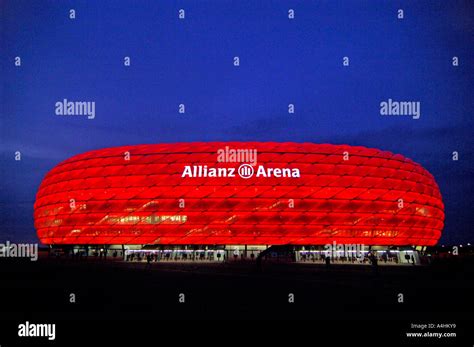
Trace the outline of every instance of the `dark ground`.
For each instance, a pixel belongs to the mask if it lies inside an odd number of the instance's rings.
[[[387,339],[402,338],[411,323],[458,323],[457,335],[469,339],[474,337],[468,321],[472,317],[474,305],[474,265],[466,261],[452,261],[426,266],[379,266],[377,276],[369,266],[333,265],[327,270],[324,265],[265,263],[261,274],[253,263],[215,264],[190,264],[154,263],[149,267],[144,263],[125,263],[113,261],[54,259],[41,259],[36,262],[3,259],[0,263],[0,286],[3,339],[16,334],[19,322],[63,322],[63,332],[86,321],[113,320],[115,329],[132,320],[149,319],[214,319],[221,320],[237,318],[252,319],[316,319],[322,321],[320,327],[368,327],[385,333]],[[178,293],[185,293],[185,304],[178,302]],[[76,294],[76,303],[69,303],[70,292]],[[294,303],[288,303],[289,292],[295,295]],[[404,303],[398,303],[398,293],[404,294]],[[453,345],[453,339],[444,341],[445,345]],[[56,345],[62,337],[59,330]],[[465,345],[473,346],[474,340]]]

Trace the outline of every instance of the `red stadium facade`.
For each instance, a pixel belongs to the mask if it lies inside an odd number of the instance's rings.
[[[418,164],[402,156],[375,149],[353,146],[303,143],[213,142],[127,146],[97,150],[75,156],[59,164],[47,174],[38,191],[34,208],[35,226],[40,239],[44,244],[59,245],[144,245],[148,244],[175,245],[321,245],[331,243],[391,246],[436,244],[443,228],[444,208],[438,187],[432,175]]]

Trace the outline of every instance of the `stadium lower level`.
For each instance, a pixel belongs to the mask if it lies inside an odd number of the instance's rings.
[[[289,262],[325,264],[329,258],[330,263],[339,264],[372,264],[371,258],[375,257],[378,264],[383,265],[423,264],[428,261],[429,256],[426,252],[426,247],[416,246],[397,247],[329,244],[322,246],[279,246],[273,247],[266,245],[220,245],[216,246],[202,245],[173,245],[66,245],[50,246],[49,254],[53,256],[69,256],[77,258],[92,258],[123,260],[129,262],[211,262],[223,262],[256,261],[260,255],[265,254],[265,260],[275,262]]]

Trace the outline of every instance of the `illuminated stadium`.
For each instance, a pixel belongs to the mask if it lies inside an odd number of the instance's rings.
[[[303,143],[245,142],[211,142],[125,146],[92,151],[72,157],[53,168],[45,177],[38,191],[34,209],[35,225],[40,241],[49,245],[135,245],[141,247],[155,245],[211,246],[226,245],[284,245],[311,246],[332,243],[383,246],[428,246],[436,244],[441,235],[444,218],[444,208],[439,189],[432,175],[417,163],[398,154],[357,146]]]

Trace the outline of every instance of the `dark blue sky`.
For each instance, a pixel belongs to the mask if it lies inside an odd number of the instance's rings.
[[[92,149],[129,144],[224,140],[286,141],[362,145],[400,153],[420,163],[432,173],[439,184],[446,208],[446,224],[441,244],[472,242],[474,180],[473,149],[474,3],[470,1],[93,1],[4,1],[0,2],[1,159],[0,240],[37,241],[32,218],[35,193],[44,175],[59,162],[73,155]],[[96,117],[92,120],[82,117],[63,117],[55,115],[55,103],[65,98],[75,101],[96,101]],[[421,118],[380,116],[379,103],[388,99],[421,102]],[[286,110],[289,103],[295,104],[296,113],[290,116]],[[131,56],[131,67],[123,67],[123,56]],[[180,7],[186,10],[186,20],[177,19]],[[177,113],[180,102],[186,104],[186,115]],[[295,20],[288,20],[288,8],[295,9]],[[342,67],[343,56],[350,57],[350,67]],[[13,66],[16,55],[22,58],[22,67]],[[75,21],[68,18],[71,7],[77,11]],[[240,56],[240,67],[233,67],[233,56]],[[14,151],[22,152],[22,161],[14,161]],[[452,161],[452,151],[459,151],[459,162]],[[404,9],[404,20],[397,19],[398,8]],[[459,57],[459,66],[452,67],[452,56]]]

